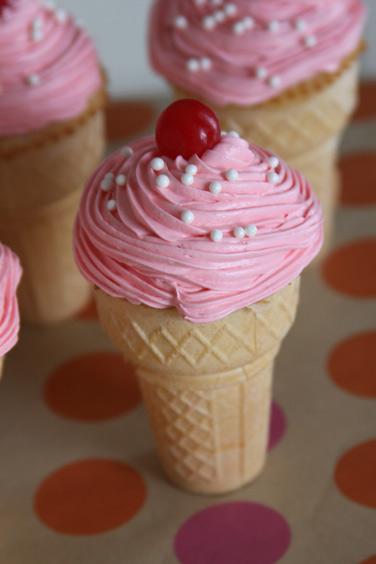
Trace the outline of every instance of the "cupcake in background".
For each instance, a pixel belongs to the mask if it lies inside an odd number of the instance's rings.
[[[51,323],[70,317],[85,305],[90,295],[89,285],[83,280],[76,268],[72,251],[72,231],[74,218],[84,183],[103,155],[105,140],[103,108],[106,100],[105,81],[93,43],[85,31],[67,12],[48,0],[1,0],[0,5],[0,240],[9,246],[19,256],[24,272],[19,291],[19,303],[22,320],[34,323]]]
[[[301,175],[271,153],[232,134],[221,135],[218,119],[210,108],[200,102],[191,99],[176,101],[162,113],[157,124],[156,135],[140,139],[114,153],[101,164],[88,182],[83,194],[75,226],[74,242],[77,264],[84,277],[93,284],[99,316],[103,328],[127,360],[135,365],[160,458],[168,477],[182,488],[198,492],[221,493],[240,487],[258,475],[265,462],[269,422],[271,386],[274,360],[283,339],[293,322],[298,301],[300,273],[319,251],[322,241],[321,207],[309,184]]]
[[[7,246],[0,244],[0,379],[2,374],[5,355],[17,342],[20,322],[19,321],[19,315],[16,291],[21,277],[22,271],[18,258]]]
[[[220,0],[156,0],[151,13],[149,36],[150,59],[154,69],[168,80],[178,98],[193,97],[203,100],[215,110],[224,131],[235,130],[243,137],[278,154],[292,166],[301,171],[313,186],[323,206],[325,243],[329,244],[339,185],[339,179],[336,164],[340,138],[357,102],[358,67],[357,58],[363,48],[362,33],[366,11],[361,0],[235,0],[231,2]]]

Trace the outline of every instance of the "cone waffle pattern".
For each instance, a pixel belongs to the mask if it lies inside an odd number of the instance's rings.
[[[90,287],[77,271],[72,250],[72,233],[74,221],[83,186],[102,156],[104,148],[104,113],[100,110],[91,115],[71,132],[18,152],[11,156],[0,156],[0,240],[11,248],[19,256],[24,271],[18,294],[21,316],[23,320],[34,323],[50,323],[69,317],[86,304],[90,294]]]
[[[228,491],[239,487],[254,478],[262,469],[265,458],[269,419],[270,397],[273,363],[282,339],[292,324],[298,300],[299,279],[269,298],[229,315],[225,318],[209,324],[193,324],[182,319],[175,309],[157,310],[144,306],[135,306],[124,300],[111,297],[96,288],[95,294],[100,320],[105,331],[121,351],[125,360],[135,363],[151,427],[154,434],[160,458],[167,474],[174,483],[188,490],[211,493]]]

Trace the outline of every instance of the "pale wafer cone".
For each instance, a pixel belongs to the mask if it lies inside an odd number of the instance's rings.
[[[3,370],[5,356],[0,356],[0,379],[1,381]]]
[[[220,320],[206,324],[193,324],[183,319],[174,308],[159,310],[142,305],[133,305],[123,299],[115,298],[96,288],[94,293],[102,327],[122,353],[126,362],[130,361],[135,365],[148,415],[162,464],[171,481],[184,489],[204,493],[223,493],[240,487],[257,476],[264,466],[268,434],[273,363],[283,338],[293,322],[298,301],[299,278],[268,298],[235,312]]]
[[[281,95],[261,105],[244,107],[238,106],[217,107],[207,102],[216,112],[222,129],[226,131],[234,130],[250,142],[268,149],[285,160],[293,167],[301,171],[311,184],[322,204],[324,220],[324,243],[319,256],[323,256],[329,243],[333,225],[335,207],[338,198],[339,180],[336,163],[341,136],[356,105],[359,68],[356,58],[363,47],[363,43],[356,52],[351,54],[343,63],[339,71],[331,74],[323,73],[318,75],[313,79],[288,90]],[[175,98],[198,97],[173,86]]]
[[[0,139],[0,240],[9,247],[19,256],[24,272],[18,292],[21,320],[33,323],[53,323],[70,317],[87,303],[91,290],[89,285],[81,276],[75,264],[72,247],[73,226],[83,186],[103,155],[105,139],[103,107],[105,96],[103,91],[92,98],[85,113],[73,120],[51,126],[25,136],[15,136]]]

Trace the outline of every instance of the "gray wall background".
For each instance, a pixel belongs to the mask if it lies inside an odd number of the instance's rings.
[[[94,39],[110,79],[109,87],[111,95],[118,96],[129,96],[148,97],[167,93],[168,89],[164,81],[155,75],[149,67],[146,47],[147,21],[151,0],[58,0],[59,5],[67,9],[79,19],[83,21],[87,30]],[[364,0],[368,8],[367,26],[365,34],[368,42],[368,51],[362,58],[362,70],[363,76],[376,78],[376,0]]]

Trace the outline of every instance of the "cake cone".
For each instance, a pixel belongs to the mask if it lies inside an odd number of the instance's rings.
[[[359,68],[356,58],[360,49],[344,61],[339,72],[330,74],[322,73],[311,80],[292,88],[276,98],[261,105],[246,107],[237,106],[217,107],[210,104],[218,116],[222,129],[226,131],[234,130],[250,142],[266,148],[275,153],[285,160],[293,167],[301,171],[311,184],[322,204],[324,220],[324,244],[320,254],[322,257],[329,243],[332,230],[335,206],[337,202],[339,187],[338,174],[336,165],[339,146],[342,134],[356,105]],[[175,98],[197,97],[173,86]]]
[[[83,186],[103,154],[105,137],[103,108],[105,95],[102,91],[92,99],[85,113],[76,119],[50,126],[41,131],[21,136],[0,139],[0,240],[11,248],[19,256],[24,272],[18,293],[21,317],[25,321],[33,323],[49,323],[59,321],[69,317],[83,307],[89,299],[90,287],[77,271],[72,250],[72,233],[74,220]]]
[[[124,360],[134,362],[160,459],[166,473],[172,482],[187,490],[205,493],[223,493],[240,487],[257,476],[264,466],[268,434],[273,364],[282,340],[294,320],[298,300],[299,282],[299,278],[268,298],[233,313],[215,322],[204,324],[193,324],[183,319],[174,308],[158,310],[142,305],[133,305],[123,299],[115,298],[96,288],[94,292],[101,324],[104,330],[123,354]]]

